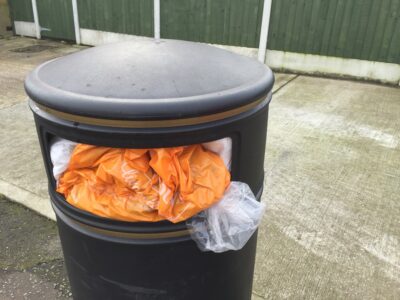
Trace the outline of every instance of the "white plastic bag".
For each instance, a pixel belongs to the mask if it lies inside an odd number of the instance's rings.
[[[222,199],[217,203],[206,210],[201,212],[185,222],[191,233],[192,238],[197,244],[201,251],[212,251],[218,253],[230,250],[241,250],[259,226],[265,208],[264,204],[257,201],[249,186],[245,183],[239,182],[231,182]]]
[[[224,162],[224,163],[228,170],[230,170],[231,165],[232,147],[232,139],[228,137],[227,138],[223,138],[218,140],[213,141],[204,143],[202,145],[204,148],[217,154],[221,157]]]
[[[53,174],[54,178],[58,181],[63,172],[67,169],[72,153],[77,143],[64,139],[59,138],[55,138],[52,142],[50,150],[50,155],[53,166]]]

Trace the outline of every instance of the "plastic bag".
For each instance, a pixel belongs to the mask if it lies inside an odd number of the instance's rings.
[[[230,174],[220,157],[216,154],[203,148],[202,144],[182,147],[151,149],[150,154],[151,158],[150,165],[155,172],[160,176],[159,191],[160,199],[158,205],[158,213],[174,223],[183,221],[203,210],[211,206],[221,198],[230,182]]]
[[[134,221],[158,221],[164,219],[157,212],[156,208],[158,201],[158,185],[159,179],[149,167],[149,157],[146,149],[129,149],[129,150],[80,144],[78,144],[73,153],[67,170],[59,180],[57,191],[65,196],[67,202],[78,208],[100,216],[121,220]]]
[[[223,138],[218,140],[213,141],[204,143],[202,144],[204,148],[213,152],[219,155],[224,162],[225,166],[230,170],[231,165],[232,149],[232,139],[228,137],[227,138]]]
[[[152,149],[124,149],[78,144],[75,148],[70,159],[68,167],[59,180],[57,191],[63,194],[69,203],[79,208],[101,216],[119,220],[132,221],[157,221],[165,219],[175,223],[185,220],[216,203],[223,195],[230,181],[230,174],[221,158],[216,154],[203,148],[202,145]]]
[[[72,153],[77,143],[67,140],[59,138],[55,138],[51,145],[50,151],[50,155],[53,166],[53,174],[54,178],[58,181],[60,176],[64,173],[68,166],[70,159]]]
[[[231,182],[222,199],[211,207],[203,211],[185,222],[190,230],[192,238],[197,244],[201,251],[224,252],[230,250],[240,250],[247,242],[259,226],[265,209],[265,205],[257,201],[249,186],[245,183],[239,182]]]

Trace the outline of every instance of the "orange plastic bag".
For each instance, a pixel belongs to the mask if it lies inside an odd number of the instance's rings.
[[[153,222],[166,219],[176,223],[187,219],[217,202],[223,195],[230,181],[230,174],[219,156],[205,149],[200,145],[170,148],[150,149],[121,149],[78,144],[72,154],[68,168],[60,178],[57,191],[63,194],[69,203],[79,208],[104,217],[128,221],[149,221]]]

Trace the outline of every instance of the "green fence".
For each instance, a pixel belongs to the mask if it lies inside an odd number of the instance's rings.
[[[331,56],[394,63],[400,64],[400,0],[273,0],[268,45],[268,49],[292,52]],[[262,14],[263,0],[161,0],[161,37],[247,47],[258,47]],[[79,19],[81,28],[149,36],[153,35],[153,0],[78,0]],[[47,14],[61,13],[65,16],[57,15],[54,19],[67,24],[59,25],[57,30],[53,30],[53,37],[72,39],[72,14],[69,7],[71,0],[38,0],[39,18],[43,18]],[[10,0],[14,19],[33,22],[31,0]],[[41,12],[40,2],[51,2],[51,5],[44,5]]]
[[[271,49],[293,52],[332,56],[395,63],[400,63],[400,0],[273,0],[268,46]]]
[[[31,0],[9,0],[9,3],[11,15],[14,21],[20,21],[33,22],[33,15],[32,4]]]
[[[79,19],[81,28],[91,29],[144,36],[152,36],[154,31],[153,26],[153,0],[78,0],[78,5]]]
[[[50,38],[71,40],[75,40],[74,25],[72,15],[72,2],[69,0],[36,0],[37,3],[38,15],[40,21],[40,25],[42,28],[41,32],[41,36]]]
[[[218,44],[252,47],[258,47],[261,23],[263,4],[263,0],[160,0],[161,12],[160,16],[161,24],[160,29],[161,33],[161,37],[197,41]]]

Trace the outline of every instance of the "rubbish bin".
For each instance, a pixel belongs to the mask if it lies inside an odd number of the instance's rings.
[[[150,223],[118,221],[100,217],[78,209],[66,202],[64,197],[56,192],[56,182],[52,174],[52,164],[50,158],[50,143],[56,136],[80,143],[121,148],[155,148],[196,144],[228,137],[232,139],[232,154],[231,175],[233,180],[247,183],[259,200],[262,192],[264,172],[263,167],[269,104],[274,80],[271,70],[259,62],[227,51],[203,44],[182,41],[150,40],[129,41],[92,48],[44,63],[29,74],[24,84],[34,116],[49,183],[49,195],[55,212],[67,270],[74,299],[170,299],[245,300],[251,298],[253,273],[257,238],[255,233],[242,250],[221,253],[201,252],[192,239],[184,222],[174,224],[167,221]]]

